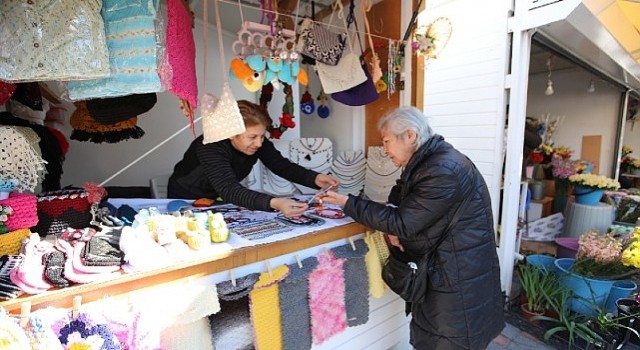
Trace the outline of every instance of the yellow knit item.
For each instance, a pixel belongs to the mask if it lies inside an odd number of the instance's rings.
[[[386,285],[381,275],[382,267],[389,255],[389,251],[381,231],[377,231],[366,234],[364,240],[368,247],[368,251],[365,256],[365,261],[368,273],[369,287],[370,293],[373,297],[378,298],[382,297],[386,291]]]
[[[250,301],[251,317],[254,329],[255,337],[254,343],[257,350],[276,350],[283,349],[281,315],[279,305],[279,287],[278,282],[285,278],[289,273],[289,268],[285,264],[272,270],[271,274],[267,273],[262,273],[259,278],[250,294]]]
[[[32,232],[27,228],[9,232],[5,234],[0,234],[0,255],[17,255],[20,251],[22,239],[28,237]]]

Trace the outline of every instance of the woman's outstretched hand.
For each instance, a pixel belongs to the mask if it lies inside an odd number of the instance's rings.
[[[334,191],[328,191],[328,192],[321,196],[320,198],[323,202],[338,205],[342,207],[344,207],[348,199],[348,196],[340,194]]]

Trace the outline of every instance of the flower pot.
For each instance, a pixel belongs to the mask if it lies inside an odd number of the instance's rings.
[[[603,308],[610,291],[615,281],[611,280],[604,280],[588,278],[584,276],[576,274],[570,271],[571,268],[575,262],[575,259],[567,258],[556,259],[554,263],[560,274],[560,283],[562,287],[572,291],[575,297],[569,298],[570,309],[575,312],[590,316],[596,316],[598,308]]]
[[[543,199],[545,195],[544,188],[544,183],[541,181],[532,181],[530,184],[532,199],[535,200],[539,200]]]
[[[565,194],[561,194],[557,193],[554,198],[553,209],[553,213],[564,213],[568,200],[569,196]]]
[[[640,333],[640,321],[637,317],[637,315],[640,311],[640,303],[634,299],[628,298],[620,298],[615,301],[617,312],[618,317],[622,317],[620,323],[628,327],[632,328],[636,331]],[[637,345],[640,341],[640,339],[630,330],[626,332],[625,339],[624,343],[629,342]]]
[[[579,238],[573,237],[563,237],[555,239],[556,247],[556,258],[575,258],[579,247]]]
[[[598,205],[605,191],[602,189],[588,187],[577,185],[574,189],[575,201],[580,204],[594,206]]]
[[[631,280],[622,280],[620,281],[616,281],[611,288],[610,292],[605,305],[605,311],[608,312],[612,312],[612,313],[616,311],[616,302],[618,299],[625,298],[629,297],[637,288],[637,284]]]
[[[547,255],[537,254],[527,255],[525,259],[527,263],[531,265],[536,267],[541,270],[543,269],[548,270],[554,270],[554,264],[555,258]]]
[[[527,306],[527,304],[521,304],[520,307],[521,311],[521,315],[522,315],[524,319],[537,326],[540,322],[540,320],[533,320],[531,319],[535,316],[540,316],[544,315],[544,311],[538,312],[534,312],[529,310]]]

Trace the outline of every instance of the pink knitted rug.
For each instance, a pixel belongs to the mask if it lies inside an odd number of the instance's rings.
[[[318,255],[319,266],[309,275],[309,302],[311,318],[311,327],[313,343],[317,345],[321,344],[331,337],[345,330],[347,326],[346,310],[345,305],[345,283],[344,278],[343,265],[346,259],[336,259],[331,252],[327,252]]]

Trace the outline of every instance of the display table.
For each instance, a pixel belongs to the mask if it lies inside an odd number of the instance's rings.
[[[609,204],[601,203],[595,206],[585,205],[571,201],[567,204],[566,211],[566,217],[564,225],[563,234],[564,237],[578,237],[590,230],[594,229],[601,233],[606,233],[613,221],[615,213],[615,208]]]
[[[226,252],[209,255],[196,254],[193,260],[186,261],[150,271],[141,272],[125,273],[114,279],[92,283],[75,285],[71,287],[50,290],[36,295],[27,295],[14,299],[0,302],[0,306],[9,311],[19,312],[22,304],[27,301],[35,308],[50,306],[71,308],[74,296],[82,296],[83,303],[98,300],[107,296],[115,296],[139,289],[177,280],[205,276],[287,254],[365,233],[366,227],[349,219],[331,220],[327,219],[326,225],[295,230],[295,236],[290,232],[284,232],[282,237],[273,238],[267,243],[256,242],[252,244],[242,241],[236,237],[236,243],[231,245],[233,249]],[[148,204],[143,202],[133,203],[132,207],[139,209]],[[122,201],[116,203],[132,203]],[[156,201],[155,205],[163,203]]]

